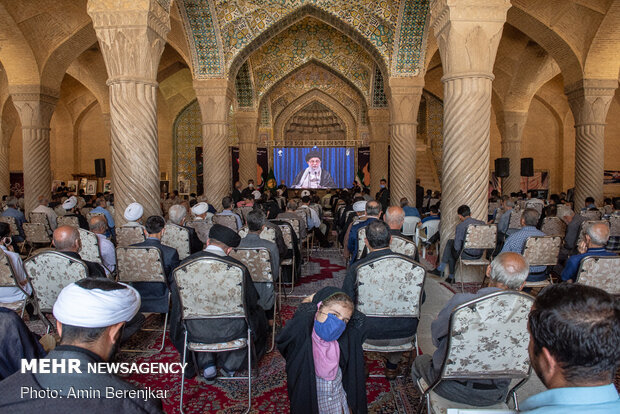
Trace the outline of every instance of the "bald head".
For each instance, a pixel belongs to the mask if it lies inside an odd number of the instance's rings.
[[[525,259],[521,254],[512,252],[505,252],[499,254],[491,263],[488,270],[491,281],[494,285],[500,287],[504,286],[508,289],[516,290],[520,290],[526,279],[529,273],[529,265]]]
[[[606,246],[609,239],[610,230],[606,222],[596,222],[595,223],[589,224],[586,229],[586,234],[590,240],[590,247],[602,247]]]
[[[107,228],[107,222],[105,216],[101,215],[97,215],[90,218],[89,224],[90,230],[94,233],[99,234],[103,234],[106,232]]]
[[[53,233],[53,244],[58,251],[67,251],[78,252],[80,248],[80,238],[78,229],[76,227],[68,226],[59,226]]]
[[[365,207],[366,215],[375,217],[379,217],[381,213],[381,205],[379,202],[375,201],[368,201]]]
[[[392,230],[400,230],[403,225],[405,214],[404,210],[400,207],[396,206],[391,206],[387,209],[384,220]]]

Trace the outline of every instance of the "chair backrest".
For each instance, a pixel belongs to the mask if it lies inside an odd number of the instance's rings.
[[[589,220],[581,223],[579,231],[579,235],[577,241],[577,246],[584,239],[586,232],[587,228],[591,225],[598,223],[603,223],[608,226],[611,224],[605,220]]]
[[[518,229],[522,228],[521,222],[521,218],[523,211],[524,210],[513,208],[510,212],[510,216],[508,228],[511,229]]]
[[[118,281],[122,282],[160,282],[167,283],[163,260],[160,250],[152,246],[130,246],[126,247],[117,247],[116,250]]]
[[[235,216],[231,215],[224,215],[216,214],[212,219],[214,224],[219,224],[229,228],[236,232],[239,230],[237,224],[237,222]]]
[[[528,262],[530,266],[553,266],[557,264],[562,238],[558,236],[530,236],[526,241],[523,253],[523,255]]]
[[[421,224],[421,228],[426,230],[426,239],[427,239],[435,235],[439,230],[440,220],[429,220]]]
[[[397,235],[393,235],[391,239],[390,246],[390,250],[396,253],[402,254],[411,258],[414,259],[416,255],[417,249],[416,244],[412,241],[406,238]]]
[[[97,212],[93,213],[92,212],[88,212],[86,215],[86,218],[89,223],[90,223],[92,218],[98,216],[103,216],[105,215],[101,212]]]
[[[353,210],[350,210],[346,212],[344,223],[346,224],[348,220],[351,215],[355,215],[357,213]]]
[[[31,212],[29,216],[29,219],[30,223],[39,223],[44,225],[47,232],[51,231],[50,223],[46,214],[42,212]]]
[[[274,229],[267,226],[265,226],[261,232],[259,236],[260,238],[271,242],[276,243],[276,233]],[[238,235],[242,238],[246,237],[249,232],[248,226],[244,226],[239,230]]]
[[[78,228],[82,246],[80,253],[81,258],[84,260],[102,264],[102,260],[100,251],[98,238],[96,234],[87,230],[81,229],[83,228]]]
[[[542,214],[543,207],[544,207],[543,203],[535,202],[526,202],[525,207],[525,208],[529,208],[533,209],[537,211],[539,215]]]
[[[419,217],[415,216],[406,216],[403,223],[402,234],[408,236],[412,236],[415,234],[415,230],[417,225],[421,220]]]
[[[262,282],[267,283],[271,283],[275,280],[271,270],[271,258],[269,250],[263,247],[249,248],[244,248],[240,247],[232,250],[229,255],[244,264],[247,268],[252,278],[253,282],[258,283]]]
[[[488,205],[488,215],[491,216],[494,214],[496,210],[500,207],[500,203],[496,202],[489,202]]]
[[[88,214],[93,208],[91,207],[84,207],[80,209],[81,214],[86,217]]]
[[[116,227],[116,236],[117,246],[122,247],[130,246],[130,245],[143,242],[145,242],[144,227],[140,226],[129,226],[125,227]]]
[[[177,250],[180,260],[184,259],[190,255],[190,240],[189,231],[185,228],[172,223],[166,223],[161,240],[162,244],[173,248]]]
[[[545,217],[543,221],[541,229],[542,232],[549,236],[554,236],[565,237],[566,229],[566,224],[560,218],[556,217]]]
[[[281,218],[280,220],[284,221],[290,224],[293,229],[295,232],[298,240],[302,240],[300,235],[301,229],[300,220],[295,218]]]
[[[243,206],[238,209],[241,215],[241,217],[244,223],[247,223],[247,215],[253,210],[253,206]]]
[[[282,233],[283,238],[286,246],[288,250],[294,250],[294,241],[292,236],[294,229],[293,231],[293,226],[289,223],[284,224],[280,224],[278,225]]]
[[[497,236],[497,225],[468,225],[463,248],[466,249],[491,249],[496,246]]]
[[[611,215],[609,219],[610,225],[610,237],[620,237],[620,216],[615,215]]]
[[[8,256],[1,248],[0,250],[0,287],[12,287],[19,286],[15,278],[14,271]]]
[[[357,230],[357,250],[356,257],[357,259],[361,258],[361,257],[366,246],[365,244],[366,236],[366,226],[362,227]]]
[[[229,318],[245,318],[244,305],[244,269],[240,266],[218,258],[206,257],[198,257],[176,268],[173,273],[178,289],[181,306],[182,319]]]
[[[44,224],[40,223],[24,223],[23,228],[26,240],[31,243],[51,243],[51,239],[49,234]]]
[[[46,311],[51,310],[61,290],[69,284],[87,277],[88,271],[86,264],[80,260],[75,259],[61,252],[51,251],[42,252],[24,261],[24,268],[27,274],[40,306],[41,310]]]
[[[202,243],[206,243],[208,238],[209,232],[213,224],[212,220],[198,220],[187,223],[186,225],[194,229],[198,237]]]
[[[526,205],[526,200],[517,200],[517,205],[520,210],[524,210]]]
[[[59,216],[57,219],[57,223],[58,227],[62,226],[66,226],[79,227],[79,222],[78,217],[74,216]]]
[[[19,231],[15,217],[9,216],[0,216],[0,222],[3,222],[8,224],[10,229],[10,235],[13,236],[18,236],[20,235]]]
[[[582,284],[600,288],[612,294],[616,295],[620,294],[620,256],[589,256],[582,259],[577,274],[576,282]]]
[[[365,263],[357,268],[358,300],[357,309],[368,316],[399,317],[419,317],[422,293],[426,274],[425,269],[411,259],[396,255],[387,255]]]
[[[450,317],[450,327],[448,337],[448,347],[441,374],[441,379],[464,379],[527,378],[529,371],[529,357],[528,352],[529,334],[527,330],[528,315],[533,303],[533,297],[520,292],[510,291],[501,291],[470,301],[455,308]]]
[[[598,210],[587,210],[581,213],[581,215],[585,217],[589,220],[592,221],[596,221],[601,220],[602,216],[602,213]]]

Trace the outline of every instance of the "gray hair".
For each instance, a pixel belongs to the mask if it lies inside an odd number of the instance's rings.
[[[522,218],[526,226],[536,226],[538,222],[539,218],[539,214],[537,210],[530,208],[526,208],[523,213]]]
[[[89,223],[90,230],[94,232],[99,231],[100,231],[104,232],[107,228],[107,222],[105,218],[104,217],[98,218],[101,216],[96,216],[92,217]]]
[[[389,225],[396,225],[401,228],[404,221],[405,213],[401,207],[392,206],[387,209],[385,214],[384,221]]]
[[[593,223],[589,223],[586,228],[586,233],[590,238],[592,243],[598,246],[605,246],[609,239],[610,234],[610,230],[607,224],[603,222],[595,222]]]
[[[515,205],[514,201],[510,200],[507,200],[505,203],[506,206],[512,208],[516,207],[515,206]]]
[[[185,207],[181,205],[174,205],[170,207],[169,212],[169,220],[173,223],[178,225],[182,225],[181,224],[187,213],[187,211]]]
[[[502,284],[513,290],[519,289],[528,277],[529,271],[529,265],[526,259],[521,254],[512,252],[502,252],[491,262],[490,279],[494,281]]]
[[[287,207],[288,210],[294,211],[296,210],[298,206],[297,202],[293,200],[289,200],[286,207]]]
[[[18,201],[16,197],[12,196],[10,196],[6,199],[6,203],[8,206],[15,207],[18,205]]]
[[[379,202],[375,201],[370,201],[366,203],[365,210],[367,215],[372,216],[379,216],[381,212],[381,205]]]

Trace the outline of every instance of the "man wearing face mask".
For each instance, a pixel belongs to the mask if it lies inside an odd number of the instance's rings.
[[[67,369],[63,372],[51,369],[52,373],[30,372],[17,372],[0,383],[0,392],[3,397],[0,403],[0,412],[25,413],[40,412],[105,412],[162,413],[161,400],[141,396],[136,398],[128,393],[116,398],[105,398],[109,389],[113,389],[116,397],[119,391],[129,391],[136,392],[138,388],[122,380],[113,374],[89,372],[88,364],[99,364],[111,361],[118,348],[124,325],[136,315],[140,306],[140,296],[132,287],[106,279],[86,278],[66,286],[59,295],[53,308],[57,329],[61,339],[60,344],[45,357],[51,361],[51,366],[67,366],[69,362],[78,361],[81,373]],[[39,394],[47,390],[58,392],[59,398],[32,398],[32,393]],[[76,398],[80,391],[87,392],[89,396],[102,396],[98,398]],[[30,391],[23,396],[24,387]]]
[[[382,210],[384,213],[389,205],[390,199],[390,192],[388,188],[387,187],[387,182],[385,178],[380,179],[380,189],[378,193],[376,194],[375,199],[380,203],[382,207]]]
[[[367,413],[364,360],[362,346],[366,336],[364,315],[354,310],[353,302],[345,293],[334,287],[326,287],[309,297],[298,308],[292,320],[288,321],[276,340],[278,349],[286,360],[287,381],[291,413]]]
[[[291,187],[294,188],[309,188],[313,189],[322,188],[336,188],[337,186],[329,171],[321,168],[321,161],[322,163],[321,155],[318,151],[312,150],[306,154],[305,159],[308,165],[307,168],[299,172],[295,178]]]

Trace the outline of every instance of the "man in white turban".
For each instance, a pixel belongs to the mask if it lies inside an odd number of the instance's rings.
[[[209,205],[205,202],[199,202],[190,209],[195,217],[193,224],[188,225],[194,228],[198,237],[202,243],[206,243],[208,236],[209,230],[211,226],[213,214],[209,210]]]
[[[0,403],[0,411],[11,412],[162,412],[160,400],[146,397],[136,392],[138,388],[109,373],[88,371],[89,364],[102,364],[111,360],[119,346],[123,328],[136,314],[140,306],[140,297],[137,291],[131,287],[102,278],[86,278],[65,287],[59,295],[53,308],[57,329],[61,338],[60,345],[48,354],[46,359],[51,360],[50,367],[65,367],[64,373],[59,368],[48,373],[34,372],[15,373],[0,384],[0,392],[3,397]],[[45,390],[57,392],[60,398],[32,398]],[[88,395],[96,398],[74,398],[80,390],[89,391]],[[114,390],[115,398],[105,398],[109,389]],[[77,361],[77,369],[67,368]],[[32,391],[24,395],[21,391],[25,388]],[[132,391],[123,393],[118,391]]]
[[[144,212],[143,207],[140,203],[134,202],[127,206],[124,212],[124,217],[127,221],[127,223],[123,224],[123,227],[142,227],[140,220],[142,217]]]
[[[77,210],[78,199],[74,196],[72,196],[63,202],[62,207],[65,211],[64,217],[77,217],[80,228],[87,230],[89,229],[88,223],[84,216],[82,216]]]
[[[291,187],[294,188],[311,188],[315,189],[320,188],[336,188],[337,186],[329,171],[321,167],[321,154],[316,150],[311,150],[306,154],[305,159],[308,165],[308,167],[300,171],[295,178]]]

